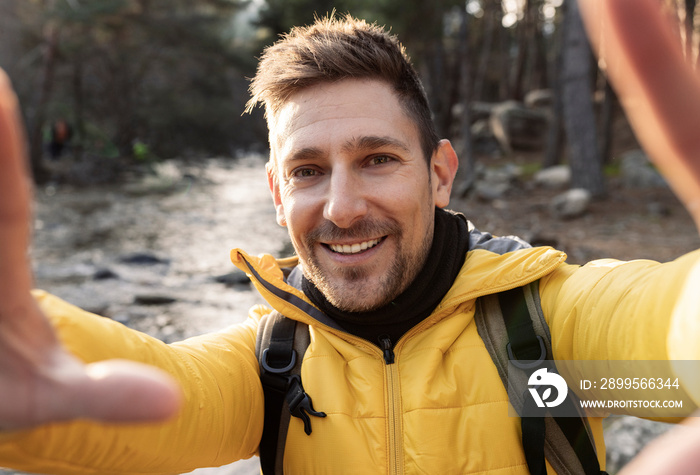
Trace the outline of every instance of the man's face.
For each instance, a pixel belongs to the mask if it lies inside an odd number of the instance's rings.
[[[312,86],[292,95],[275,118],[271,142],[274,160],[268,165],[268,177],[276,208],[278,224],[286,226],[307,278],[338,308],[347,311],[364,311],[380,307],[394,299],[411,283],[423,265],[432,241],[435,206],[446,206],[457,160],[448,142],[442,141],[429,168],[422,153],[417,128],[404,111],[392,89],[380,80],[349,80]]]

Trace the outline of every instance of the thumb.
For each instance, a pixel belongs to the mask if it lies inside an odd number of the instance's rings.
[[[160,369],[143,364],[124,360],[109,360],[83,366],[71,376],[63,375],[53,379],[57,385],[56,391],[48,391],[43,394],[53,394],[46,407],[48,413],[43,416],[48,420],[63,420],[83,418],[108,422],[152,422],[164,420],[175,415],[182,404],[183,395],[180,387],[172,377]]]

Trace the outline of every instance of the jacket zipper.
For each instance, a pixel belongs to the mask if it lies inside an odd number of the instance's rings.
[[[400,398],[400,387],[399,382],[398,367],[395,363],[395,356],[393,344],[388,336],[381,336],[379,339],[385,364],[385,374],[387,391],[388,417],[388,452],[389,474],[404,474],[403,459],[403,449],[402,422]]]

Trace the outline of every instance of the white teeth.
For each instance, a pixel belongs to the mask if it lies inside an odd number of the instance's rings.
[[[379,239],[374,239],[369,241],[365,241],[361,243],[357,243],[350,245],[340,245],[330,244],[329,246],[334,252],[346,254],[355,254],[375,246],[379,243]]]

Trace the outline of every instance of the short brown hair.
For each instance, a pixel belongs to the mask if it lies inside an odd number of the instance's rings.
[[[375,24],[371,24],[348,15],[340,20],[331,15],[317,20],[314,24],[304,27],[296,27],[274,44],[265,49],[260,59],[257,73],[250,86],[251,98],[247,106],[248,112],[259,103],[264,104],[268,126],[272,132],[272,120],[292,94],[308,87],[321,83],[353,78],[358,79],[376,79],[388,83],[397,94],[402,105],[418,129],[422,149],[428,162],[437,147],[439,139],[432,119],[426,94],[405,50],[396,37]]]

